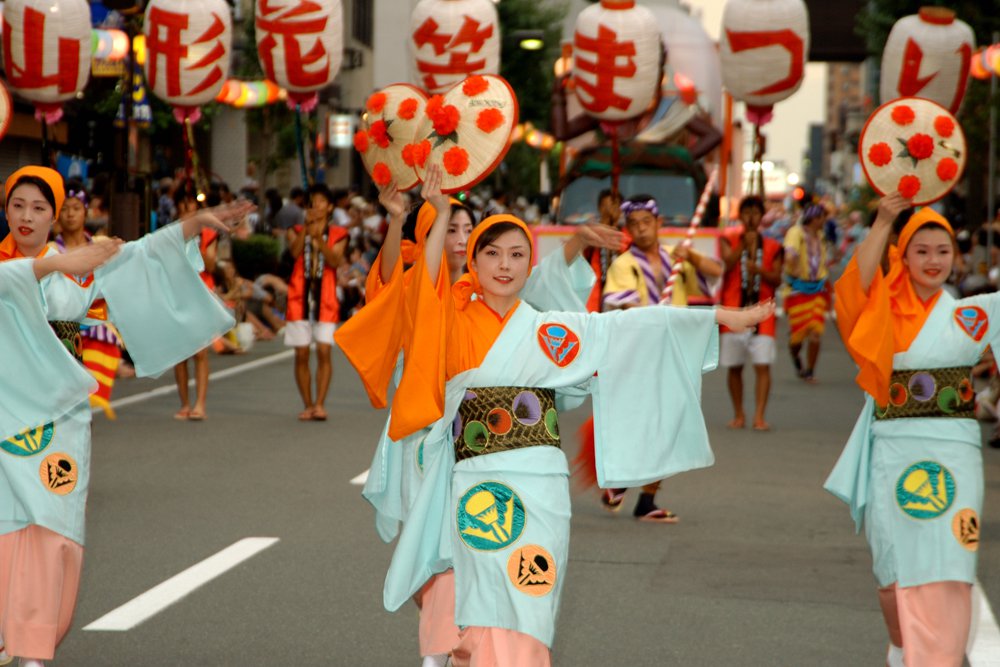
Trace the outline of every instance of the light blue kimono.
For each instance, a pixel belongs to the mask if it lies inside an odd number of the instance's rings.
[[[896,582],[901,588],[939,581],[974,582],[983,498],[983,477],[980,428],[975,419],[941,417],[876,420],[873,398],[866,396],[865,404],[843,453],[824,487],[847,504],[859,531],[863,525],[873,556],[873,570],[880,587]],[[894,355],[893,370],[944,368],[975,365],[988,343],[997,349],[1000,338],[1000,293],[956,300],[944,290],[908,351]],[[931,400],[937,400],[949,388],[937,387]]]
[[[453,422],[467,390],[479,387],[510,386],[560,389],[588,386],[593,398],[598,479],[602,487],[634,487],[684,471],[709,466],[714,462],[700,406],[701,375],[716,366],[718,345],[714,311],[706,309],[638,309],[602,314],[540,312],[521,302],[480,366],[457,375],[447,382],[444,415],[423,439],[424,479],[400,536],[386,580],[384,603],[388,610],[397,609],[433,574],[453,562],[456,586],[456,623],[461,626],[487,626],[505,628],[528,634],[551,647],[568,554],[570,506],[566,457],[557,447],[537,446],[477,456],[455,463]],[[492,507],[482,504],[492,496]]]
[[[55,336],[47,320],[84,321],[93,301],[105,298],[109,319],[117,325],[141,376],[157,375],[202,348],[234,325],[223,305],[201,282],[188,245],[184,242],[180,225],[171,225],[138,241],[123,245],[119,254],[95,273],[93,281],[85,285],[64,274],[51,274],[39,282],[35,280],[31,260],[12,260],[0,265],[0,324],[5,356],[11,362],[0,376],[0,394],[4,408],[0,413],[0,533],[14,532],[31,524],[43,526],[82,545],[84,541],[84,521],[90,469],[90,409],[88,395],[96,384]]]
[[[397,442],[388,438],[388,420],[376,450],[362,494],[374,506],[376,530],[383,541],[390,542],[398,535],[400,522],[406,520],[424,476],[424,452],[422,444],[430,429],[424,429]],[[579,256],[570,264],[566,264],[561,247],[543,258],[531,273],[520,295],[522,299],[540,310],[561,310],[585,312],[587,299],[595,281],[595,276],[589,264]],[[399,382],[401,368],[397,367],[395,385]]]

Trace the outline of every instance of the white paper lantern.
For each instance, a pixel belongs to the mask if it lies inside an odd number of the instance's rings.
[[[86,85],[89,79],[91,46],[90,6],[85,0],[7,0],[3,7],[3,52],[7,80],[12,90],[35,104],[38,116],[54,123],[62,114],[62,103],[75,97]]]
[[[802,0],[728,0],[723,13],[720,49],[723,82],[733,98],[747,103],[751,118],[760,122],[766,120],[771,107],[794,93],[802,83],[809,45],[808,11]]]
[[[319,91],[330,86],[340,71],[343,55],[343,9],[341,0],[287,0],[283,3],[272,0],[257,0],[255,4],[255,18],[257,49],[261,64],[267,77],[289,92],[289,105],[299,104],[305,111],[315,106]]]
[[[941,7],[924,7],[915,15],[903,17],[895,23],[886,42],[882,56],[880,90],[881,101],[885,103],[900,97],[922,97],[936,102],[953,113],[958,111],[965,93],[975,41],[972,29],[966,23],[955,19],[954,11]]]
[[[441,94],[472,74],[499,74],[500,60],[500,32],[498,16],[494,4],[489,0],[421,0],[413,10],[410,25],[410,47],[414,60],[414,83],[431,94]]]
[[[652,13],[632,0],[602,0],[599,5],[592,5],[579,13],[575,26],[573,57],[573,78],[576,94],[586,112],[600,120],[619,121],[635,117],[648,110],[656,99],[661,76],[660,62],[663,51],[658,24]]]
[[[211,102],[217,95],[227,79],[230,65],[232,31],[230,7],[224,0],[150,0],[146,9],[143,29],[146,41],[147,56],[144,68],[149,89],[154,95],[182,110],[184,115],[196,119],[198,106]]]

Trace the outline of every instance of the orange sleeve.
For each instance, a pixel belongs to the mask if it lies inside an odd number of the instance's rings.
[[[889,394],[889,380],[891,376],[894,347],[893,317],[887,280],[878,269],[866,294],[862,286],[856,259],[852,257],[844,273],[835,285],[837,324],[848,351],[860,368],[856,380],[857,384],[874,398],[879,406],[887,405]]]
[[[387,284],[382,282],[381,275],[382,254],[380,251],[368,272],[365,287],[365,297],[366,303],[370,303],[386,288]],[[395,269],[392,276],[396,275]],[[401,262],[398,262],[397,269]]]
[[[403,299],[404,283],[402,272],[402,262],[398,262],[388,284],[374,296],[369,294],[367,303],[335,332],[335,340],[362,380],[372,406],[378,408],[386,408],[388,387],[392,379],[399,352],[407,336],[407,323],[404,315]],[[377,267],[373,268],[372,273],[377,273]]]
[[[431,424],[443,416],[448,346],[447,337],[454,319],[455,306],[450,290],[450,278],[446,262],[442,261],[436,281],[428,277],[425,256],[421,256],[408,273],[409,280],[404,308],[407,317],[410,321],[410,333],[405,342],[403,377],[395,396],[388,434],[391,439],[398,440]]]

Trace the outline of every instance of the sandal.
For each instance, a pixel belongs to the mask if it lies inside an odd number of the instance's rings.
[[[674,513],[668,510],[659,508],[655,508],[650,511],[641,515],[636,515],[636,519],[640,521],[670,524],[679,523],[679,517]]]
[[[820,382],[815,378],[813,369],[805,369],[800,375],[801,379],[803,379],[806,383],[811,384],[817,384]]]
[[[601,502],[605,509],[614,512],[620,511],[625,495],[626,489],[605,489],[602,494],[601,498]]]

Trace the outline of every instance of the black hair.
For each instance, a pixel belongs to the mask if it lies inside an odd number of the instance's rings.
[[[191,178],[184,178],[178,182],[173,194],[174,205],[179,208],[182,202],[187,199],[194,199],[197,203],[197,194],[194,182]]]
[[[18,178],[18,179],[10,190],[11,196],[19,186],[28,184],[36,186],[40,191],[43,196],[53,209],[55,216],[60,212],[56,210],[55,197],[52,189],[48,183],[43,179],[37,176],[29,175],[25,175]]]
[[[510,231],[515,230],[524,235],[524,230],[518,225],[512,222],[504,221],[495,224],[486,229],[477,240],[476,244],[473,250],[473,258],[486,246],[494,242],[497,238]],[[530,248],[530,239],[528,239]]]
[[[637,203],[645,203],[651,201],[656,201],[656,199],[653,195],[642,193],[629,196],[624,202]]]
[[[739,206],[739,213],[742,214],[744,210],[755,207],[763,213],[765,212],[766,208],[763,200],[761,197],[754,195],[749,195],[742,199]]]
[[[606,198],[610,198],[614,196],[614,194],[611,189],[602,189],[597,199],[598,206]],[[617,198],[621,201],[621,195],[622,194],[618,193]]]
[[[329,202],[335,205],[341,200],[345,197],[350,194],[350,190],[343,188],[339,188],[331,192],[328,190],[329,194]]]
[[[408,240],[415,243],[417,241],[416,234],[417,219],[422,205],[413,207],[406,215],[401,232],[402,232],[402,239]],[[472,208],[464,204],[459,204],[451,203],[451,216],[454,216],[457,211],[465,211],[468,215],[474,228],[477,224],[477,218]]]
[[[298,186],[295,186],[291,188],[289,195],[289,199],[294,200],[299,197],[305,197],[306,192],[303,188]]]
[[[312,184],[308,189],[310,204],[312,196],[317,194],[321,195],[331,204],[335,204],[336,201],[335,196],[330,190],[328,186],[324,183],[318,183],[320,182]]]
[[[83,181],[78,178],[72,178],[65,181],[65,186],[66,198],[70,197],[70,192],[79,193],[83,193],[85,199],[82,201],[86,207],[86,201],[89,200],[89,193]]]

